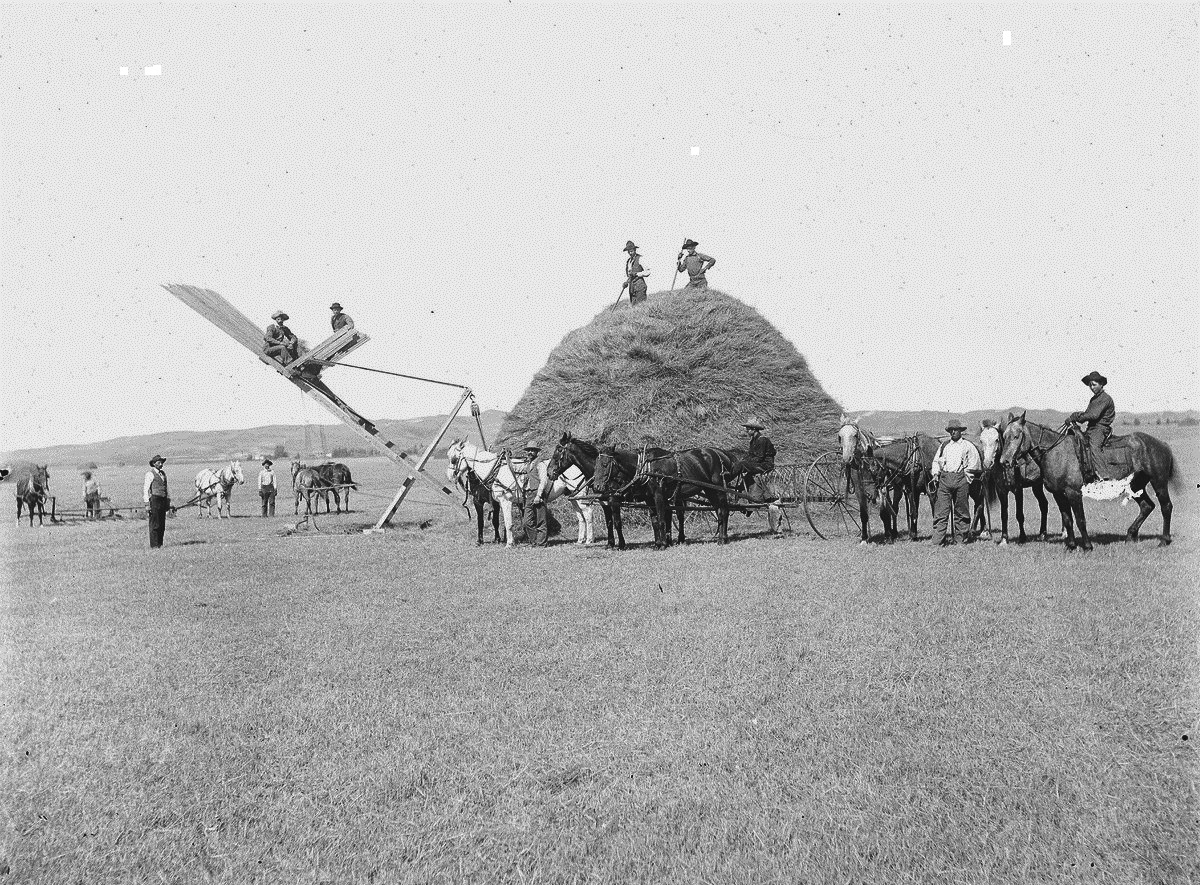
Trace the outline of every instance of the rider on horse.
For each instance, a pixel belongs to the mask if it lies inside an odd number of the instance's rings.
[[[1112,398],[1105,390],[1108,379],[1097,371],[1093,371],[1080,380],[1091,389],[1093,394],[1086,410],[1072,413],[1069,417],[1070,422],[1087,424],[1086,429],[1080,437],[1080,464],[1085,484],[1097,481],[1100,477],[1096,459],[1099,451],[1112,434],[1112,427],[1115,417],[1115,405]]]

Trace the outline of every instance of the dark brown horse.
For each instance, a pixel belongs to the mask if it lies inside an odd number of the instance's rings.
[[[341,500],[341,493],[345,495],[346,512],[350,513],[350,489],[357,489],[357,485],[353,481],[350,469],[345,464],[336,462],[328,462],[313,468],[320,474],[324,487],[323,496],[327,514],[330,510],[329,505],[329,497],[332,493],[338,514],[342,513]]]
[[[654,489],[655,508],[660,522],[666,528],[661,542],[656,540],[655,547],[666,548],[670,543],[671,510],[674,510],[678,523],[678,544],[685,544],[684,522],[688,500],[701,496],[713,509],[717,517],[717,544],[728,544],[729,491],[736,491],[731,482],[740,472],[745,452],[731,451],[713,447],[698,447],[659,455],[645,453],[640,460],[637,476],[647,480]]]
[[[983,472],[981,478],[983,483],[990,486],[1000,503],[1001,519],[1001,536],[997,543],[1007,545],[1009,536],[1008,527],[1008,497],[1011,492],[1015,500],[1015,516],[1018,527],[1018,543],[1025,543],[1027,536],[1024,528],[1023,489],[1030,488],[1040,508],[1040,525],[1037,539],[1044,542],[1047,538],[1048,502],[1044,491],[1040,469],[1034,461],[1027,457],[1006,468],[1002,463],[1000,454],[1005,424],[990,420],[980,425],[980,446]]]
[[[44,504],[49,490],[47,465],[31,465],[19,476],[15,490],[17,513],[17,523],[19,524],[22,514],[23,507],[27,508],[30,528],[33,524],[34,509],[36,505],[39,525],[44,525]]]
[[[599,498],[606,525],[608,548],[626,549],[621,520],[621,506],[625,499],[645,503],[650,513],[657,547],[662,533],[654,506],[653,489],[646,482],[635,479],[638,457],[636,453],[609,446],[602,450],[591,442],[576,438],[569,432],[564,431],[547,464],[547,477],[552,482],[571,466],[577,467],[590,482],[592,490]],[[655,453],[665,453],[663,449],[650,449]],[[603,469],[603,476],[597,475]]]
[[[499,503],[492,492],[492,487],[486,484],[472,471],[461,471],[447,470],[448,478],[455,482],[464,493],[464,499],[461,506],[469,513],[468,501],[472,504],[476,514],[477,546],[483,545],[484,509],[485,505],[489,506],[494,533],[494,543],[501,543],[503,539],[500,530],[500,521],[501,511]]]
[[[1087,533],[1082,491],[1083,477],[1074,440],[1070,436],[1026,419],[1023,411],[1019,416],[1010,415],[1003,437],[1002,463],[1007,467],[1028,454],[1040,467],[1043,484],[1053,494],[1062,514],[1068,551],[1075,549],[1074,523],[1078,525],[1081,548],[1086,551],[1093,548]],[[1163,526],[1160,547],[1171,543],[1170,523],[1173,507],[1168,486],[1175,476],[1175,462],[1171,450],[1165,443],[1145,433],[1136,432],[1124,437],[1113,437],[1103,449],[1095,453],[1103,471],[1114,478],[1129,479],[1129,488],[1139,505],[1139,515],[1127,529],[1126,541],[1137,541],[1141,526],[1156,506],[1145,491],[1147,484],[1152,486],[1162,508]]]

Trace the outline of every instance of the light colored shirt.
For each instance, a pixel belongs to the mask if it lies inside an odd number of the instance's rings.
[[[714,266],[716,262],[712,257],[697,252],[690,255],[686,255],[678,261],[677,269],[682,272],[686,270],[689,275],[689,285],[695,285],[706,284],[706,271]]]
[[[957,442],[952,440],[945,443],[937,457],[932,462],[931,473],[936,476],[943,472],[951,473],[964,472],[971,474],[978,474],[981,469],[981,463],[978,451],[972,443],[964,438],[960,438]]]
[[[84,481],[83,486],[83,493],[85,498],[92,494],[99,495],[100,493],[100,488],[97,480],[93,478]]]
[[[157,479],[161,481],[164,494],[166,490],[166,473],[153,468],[145,474],[144,487],[143,492],[144,502],[149,504],[150,500],[152,486]]]
[[[269,468],[263,468],[258,475],[258,489],[272,489],[276,488],[276,479],[273,470]]]

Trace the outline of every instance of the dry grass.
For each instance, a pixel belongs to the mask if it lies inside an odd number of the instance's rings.
[[[1200,496],[1180,498],[1175,546],[1102,544],[1091,556],[1067,557],[1060,544],[930,550],[925,544],[866,548],[799,537],[767,540],[761,520],[734,520],[736,543],[614,553],[562,543],[545,550],[473,547],[473,527],[447,508],[413,508],[398,531],[384,536],[276,536],[284,520],[170,521],[165,550],[147,551],[144,523],[36,530],[4,526],[0,743],[5,798],[0,861],[19,882],[827,882],[1190,882],[1197,877],[1196,839],[1197,563]],[[1132,516],[1115,505],[1088,505],[1098,523]],[[241,495],[234,513],[248,514],[254,501]],[[386,483],[355,467],[367,487]]]
[[[547,448],[556,442],[555,430],[570,429],[579,437],[630,447],[646,442],[674,449],[702,445],[745,447],[743,419],[754,414],[764,421],[784,463],[807,463],[829,447],[829,435],[836,431],[840,408],[820,387],[798,350],[753,308],[721,292],[709,290],[697,293],[656,293],[639,307],[600,312],[590,324],[569,334],[553,351],[501,428],[501,444],[517,445],[530,438]]]

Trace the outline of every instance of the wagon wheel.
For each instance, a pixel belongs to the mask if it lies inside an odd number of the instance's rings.
[[[823,539],[848,538],[858,534],[860,530],[856,509],[857,501],[856,494],[842,461],[840,452],[827,452],[816,459],[807,471],[804,484],[803,503],[805,514],[815,533]]]

